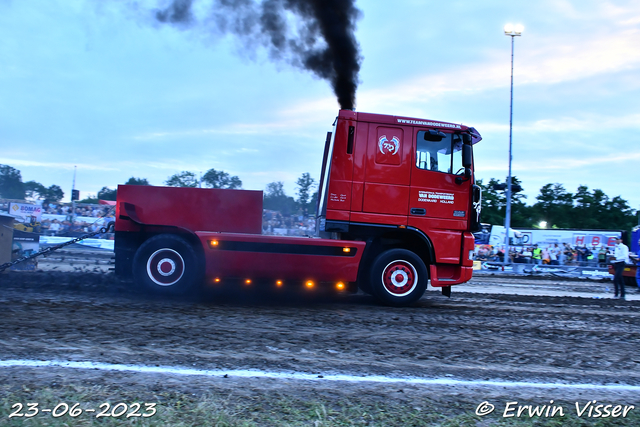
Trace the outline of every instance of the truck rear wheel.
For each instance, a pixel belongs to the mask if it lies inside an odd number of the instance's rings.
[[[386,305],[399,306],[408,305],[420,299],[426,290],[428,279],[427,269],[421,258],[414,253],[404,249],[391,249],[380,254],[373,263],[371,270],[371,288],[374,296]]]
[[[153,237],[144,242],[137,251],[133,260],[133,272],[134,278],[139,285],[157,294],[174,295],[184,294],[202,281],[202,267],[195,250],[189,243],[179,236],[168,234],[161,234]]]

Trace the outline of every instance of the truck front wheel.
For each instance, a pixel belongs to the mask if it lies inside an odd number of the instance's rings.
[[[133,260],[133,272],[134,278],[139,285],[155,293],[169,295],[178,295],[186,293],[202,280],[202,268],[199,262],[198,257],[193,247],[181,237],[170,234],[161,234],[153,237],[144,242],[137,251]]]
[[[380,254],[373,263],[370,276],[373,295],[385,304],[395,306],[404,306],[419,300],[426,290],[428,279],[427,269],[421,258],[414,253],[404,249],[391,249]]]

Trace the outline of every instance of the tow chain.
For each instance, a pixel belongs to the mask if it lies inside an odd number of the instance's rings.
[[[69,241],[53,246],[51,246],[40,251],[27,256],[22,257],[11,262],[0,265],[0,272],[2,272],[6,269],[23,262],[49,253],[78,242],[91,237],[101,234],[109,232],[113,232],[114,227],[115,223],[111,222],[105,227],[103,227],[98,230],[73,239]]]

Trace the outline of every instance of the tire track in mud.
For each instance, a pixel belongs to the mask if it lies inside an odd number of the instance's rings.
[[[490,380],[513,380],[640,384],[640,358],[638,347],[640,316],[637,302],[558,297],[530,297],[501,295],[457,294],[450,300],[430,291],[415,307],[403,308],[380,307],[365,295],[331,297],[324,296],[314,303],[308,299],[298,302],[258,293],[250,295],[255,303],[247,303],[244,296],[211,294],[195,299],[172,302],[155,298],[147,299],[125,287],[116,292],[103,276],[93,285],[87,275],[86,283],[75,284],[71,289],[66,282],[0,282],[0,307],[3,323],[0,333],[0,359],[62,360],[113,363],[195,367],[199,369],[252,369],[330,374],[334,373]]]

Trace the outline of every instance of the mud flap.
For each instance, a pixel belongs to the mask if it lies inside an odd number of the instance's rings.
[[[450,297],[451,295],[451,286],[443,286],[441,289],[442,295],[447,296],[445,297]]]
[[[347,285],[347,291],[354,294],[358,292],[358,286],[357,282],[348,282]]]

